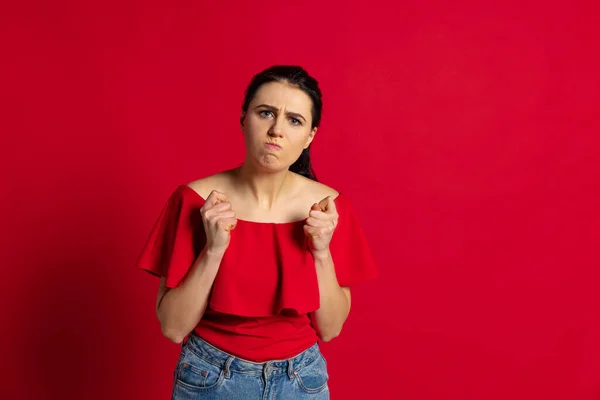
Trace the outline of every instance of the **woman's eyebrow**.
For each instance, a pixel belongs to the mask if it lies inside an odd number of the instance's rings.
[[[278,108],[270,105],[265,104],[261,104],[257,106],[256,105],[255,109],[262,108],[260,107],[265,108],[271,111],[277,112],[281,111]],[[298,113],[292,112],[287,112],[286,115],[299,119],[306,121],[306,118],[302,115]]]

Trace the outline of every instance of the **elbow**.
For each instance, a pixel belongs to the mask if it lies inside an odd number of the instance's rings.
[[[161,331],[164,337],[165,337],[174,343],[178,344],[182,343],[185,338],[190,332],[183,329],[182,325],[175,320],[164,313],[157,312],[158,319],[160,324]]]
[[[161,326],[162,333],[164,337],[165,337],[171,341],[176,344],[181,344],[186,336],[187,336],[187,333],[179,329],[175,329],[171,327],[163,326]]]
[[[180,336],[182,335],[175,336],[173,335],[169,336],[165,335],[169,340],[176,344],[180,344],[182,343],[185,336]]]
[[[319,334],[319,339],[323,342],[328,342],[334,339],[340,335],[341,331],[333,331],[331,332],[324,332]]]

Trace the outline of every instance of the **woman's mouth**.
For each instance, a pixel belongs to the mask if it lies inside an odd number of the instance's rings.
[[[281,150],[281,146],[280,146],[276,144],[267,142],[265,145],[266,147],[272,150]]]

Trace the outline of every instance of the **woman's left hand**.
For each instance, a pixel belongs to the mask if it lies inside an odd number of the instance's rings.
[[[338,221],[338,215],[335,203],[332,196],[328,196],[312,206],[305,224],[304,229],[305,234],[309,237],[309,248],[313,254],[329,251],[329,244]]]

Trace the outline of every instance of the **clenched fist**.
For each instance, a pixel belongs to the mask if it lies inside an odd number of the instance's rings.
[[[224,253],[230,242],[230,231],[234,229],[237,224],[237,220],[231,204],[223,193],[213,190],[208,197],[205,203],[200,209],[207,241],[207,249],[212,252],[219,252]]]
[[[329,249],[329,244],[338,221],[338,215],[334,200],[331,196],[328,196],[312,206],[305,224],[304,229],[305,234],[310,238],[309,243],[309,247],[312,253],[326,251]]]

